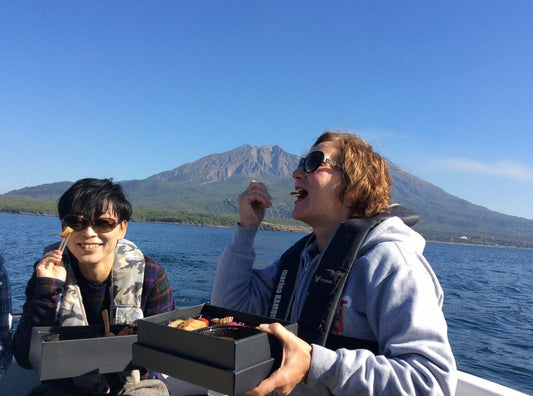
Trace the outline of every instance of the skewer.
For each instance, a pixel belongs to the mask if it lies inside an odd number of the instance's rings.
[[[277,188],[267,187],[267,190],[270,192],[283,192],[281,193],[287,192],[288,188]]]
[[[298,196],[292,195],[287,195],[285,196],[271,197],[271,200],[285,199],[288,198],[295,198]]]

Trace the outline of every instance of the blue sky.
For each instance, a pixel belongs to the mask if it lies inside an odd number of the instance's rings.
[[[0,9],[0,193],[28,186],[87,177],[111,177],[115,180],[142,179],[213,153],[228,151],[241,145],[278,145],[291,154],[303,154],[323,130],[349,130],[368,140],[376,150],[400,167],[458,197],[499,212],[533,219],[533,1],[465,1],[198,1],[23,1],[2,1]]]

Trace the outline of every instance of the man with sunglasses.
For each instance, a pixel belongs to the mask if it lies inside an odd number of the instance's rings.
[[[35,265],[34,271],[26,289],[26,298],[21,319],[13,339],[15,357],[21,367],[32,368],[28,358],[33,326],[69,326],[102,325],[104,312],[108,312],[111,324],[130,324],[141,318],[173,310],[175,306],[172,292],[164,269],[149,257],[144,255],[136,245],[124,238],[132,211],[132,207],[121,186],[107,179],[83,179],[74,183],[58,200],[58,211],[63,229],[70,227],[73,231],[68,237],[66,249],[62,252],[59,248],[59,242],[45,248],[43,257]],[[129,372],[103,375],[88,375],[66,380],[55,380],[44,383],[32,391],[32,395],[119,394],[135,394],[135,390],[144,389],[155,395],[169,394],[166,385],[160,381],[161,375],[143,370],[142,379],[138,369]]]
[[[386,162],[368,143],[349,133],[326,132],[316,140],[308,155],[301,159],[293,175],[295,189],[298,193],[291,217],[312,226],[312,233],[298,241],[269,267],[253,268],[255,258],[254,239],[265,212],[271,205],[271,198],[265,185],[254,180],[239,197],[240,218],[233,239],[226,247],[218,262],[212,294],[212,304],[298,323],[298,337],[277,323],[261,325],[263,330],[276,336],[284,345],[281,366],[246,395],[265,395],[275,392],[285,395],[454,395],[456,383],[456,365],[447,336],[447,325],[442,311],[443,291],[433,271],[423,255],[425,240],[399,218],[390,213],[391,181]]]

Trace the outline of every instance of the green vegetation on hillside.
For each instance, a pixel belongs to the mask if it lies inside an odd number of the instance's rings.
[[[57,203],[48,201],[41,201],[20,199],[16,199],[0,198],[0,212],[9,213],[27,214],[42,215],[50,215],[52,216],[57,215]]]
[[[178,224],[208,226],[231,227],[238,221],[238,216],[231,214],[211,214],[189,213],[172,210],[138,208],[134,208],[131,221],[147,222],[170,223]],[[47,202],[30,200],[8,199],[0,197],[0,212],[21,214],[42,215],[57,216],[57,204],[53,202]],[[309,228],[294,221],[295,220],[276,218],[267,218],[262,225],[262,229],[299,232],[308,232]]]
[[[458,207],[448,215],[453,220],[432,222],[427,219],[440,219],[442,208],[437,204],[434,208],[426,205],[420,213],[422,219],[413,227],[428,241],[452,243],[529,248],[533,248],[533,243],[529,234],[525,231],[528,221],[524,219],[516,219],[512,227],[503,221],[508,217],[497,213],[492,215],[493,221],[489,224],[478,214],[471,212],[468,205],[463,208]],[[232,207],[211,205],[203,211],[156,208],[142,207],[138,204],[134,207],[131,221],[169,223],[190,225],[232,227],[238,219],[236,202],[232,201]],[[0,212],[26,214],[58,216],[56,202],[27,199],[18,196],[14,197],[0,196]],[[283,210],[277,210],[273,207],[268,211],[268,215],[262,225],[263,229],[306,233],[310,231],[309,227],[288,217],[284,217]],[[414,204],[406,207],[414,208]],[[502,220],[500,225],[497,220]]]

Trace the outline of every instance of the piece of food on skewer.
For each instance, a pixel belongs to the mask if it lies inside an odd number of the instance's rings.
[[[306,193],[302,190],[299,190],[295,191],[289,191],[291,192],[287,195],[283,196],[273,197],[271,198],[272,200],[288,198],[292,198],[297,197],[295,198],[303,197],[305,194]]]
[[[59,249],[62,253],[63,252],[66,246],[71,233],[74,231],[72,228],[67,226],[60,234],[59,232],[59,236],[63,238],[59,247]]]
[[[73,229],[71,227],[67,226],[63,231],[58,234],[60,236],[64,238],[69,236],[73,231]]]

